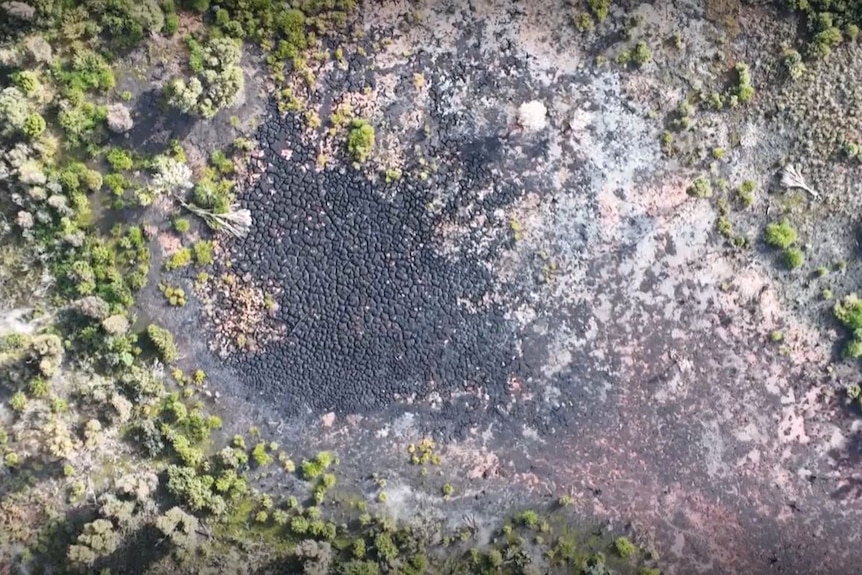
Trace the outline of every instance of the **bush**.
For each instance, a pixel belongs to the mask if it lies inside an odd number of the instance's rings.
[[[856,294],[850,294],[842,300],[836,303],[833,309],[836,319],[851,331],[862,330],[862,300],[859,299]]]
[[[192,188],[192,173],[190,168],[183,162],[168,156],[161,155],[155,158],[153,162],[153,175],[150,186],[156,194],[169,194],[177,191],[184,192]]]
[[[17,453],[13,452],[9,452],[4,455],[4,464],[9,468],[17,468],[21,463],[20,457]]]
[[[197,206],[211,210],[217,214],[223,214],[228,212],[234,199],[232,191],[232,183],[228,180],[223,180],[217,183],[209,179],[205,179],[197,183],[194,188],[193,195],[193,201]]]
[[[121,174],[115,173],[104,175],[104,185],[116,196],[122,196],[128,183],[125,177]]]
[[[712,197],[711,181],[705,176],[700,176],[694,180],[694,181],[688,190],[688,194],[695,197],[702,198]]]
[[[354,161],[361,163],[366,161],[371,153],[375,143],[375,132],[373,127],[366,120],[358,119],[354,119],[351,124],[351,128],[347,138],[348,150]]]
[[[169,104],[185,113],[198,115],[208,119],[214,117],[219,109],[233,104],[244,85],[243,71],[239,66],[242,54],[241,44],[229,38],[212,38],[202,50],[196,43],[190,43],[190,57],[189,66],[195,74],[187,81],[182,77],[174,79],[167,85],[166,94]]]
[[[30,22],[34,20],[36,16],[36,8],[18,0],[9,0],[0,4],[0,10],[1,10],[10,16],[26,22]]]
[[[792,270],[801,266],[804,262],[804,254],[799,248],[791,247],[784,250],[783,259],[784,263],[788,269]]]
[[[115,133],[125,133],[132,129],[134,124],[128,107],[121,103],[115,103],[108,106],[106,119],[109,129]]]
[[[621,558],[626,559],[630,557],[636,553],[638,549],[627,537],[617,537],[614,542],[614,549]]]
[[[806,68],[805,64],[802,61],[802,56],[798,51],[791,48],[789,48],[783,51],[783,63],[791,79],[797,80],[804,75]]]
[[[192,251],[188,248],[182,248],[170,256],[166,262],[165,266],[167,270],[174,270],[179,268],[188,266],[192,260]]]
[[[0,135],[5,136],[10,136],[25,129],[27,121],[31,114],[31,107],[24,94],[17,87],[8,87],[0,91]]]
[[[173,226],[175,231],[180,234],[184,234],[189,231],[191,226],[189,218],[177,218],[173,220]]]
[[[68,552],[68,557],[72,564],[90,566],[101,557],[109,555],[114,552],[120,543],[120,538],[118,533],[114,531],[114,526],[112,522],[106,519],[98,519],[90,523],[85,524],[83,532],[77,537],[77,544],[70,546]]]
[[[632,53],[632,60],[636,66],[640,67],[652,61],[652,54],[647,44],[643,41],[636,42],[636,44]]]
[[[193,244],[194,259],[198,265],[210,265],[214,262],[213,253],[213,244],[211,241],[203,240]]]
[[[23,411],[26,407],[28,403],[27,398],[22,391],[18,391],[11,396],[9,400],[9,406],[13,411],[18,412]]]
[[[23,127],[23,131],[29,138],[33,139],[37,138],[43,134],[46,128],[46,123],[43,117],[38,113],[34,112],[27,117]]]
[[[102,139],[107,111],[106,107],[96,105],[91,102],[82,102],[77,105],[61,111],[58,116],[59,123],[64,130],[70,144],[77,145],[98,143]]]
[[[150,324],[147,329],[147,335],[159,354],[162,360],[166,363],[171,363],[178,359],[178,352],[171,333],[165,329],[154,324]]]
[[[220,174],[225,175],[229,175],[233,173],[235,168],[233,162],[227,158],[223,151],[217,150],[211,154],[211,163]]]
[[[529,528],[536,528],[539,524],[539,516],[535,511],[531,510],[526,510],[517,515],[517,521],[522,525]]]
[[[170,37],[174,35],[177,31],[179,27],[180,21],[178,15],[174,13],[170,13],[165,16],[165,20],[163,28],[163,32],[165,36]]]
[[[302,465],[301,465],[303,477],[307,480],[315,479],[321,475],[327,469],[331,466],[334,460],[332,453],[324,451],[317,454],[313,459],[303,461]]]
[[[787,249],[797,241],[798,235],[796,231],[785,218],[780,223],[767,225],[766,229],[765,240],[767,244],[773,247],[781,249]]]
[[[734,70],[737,76],[737,84],[735,90],[735,92],[731,95],[736,97],[739,102],[748,103],[753,97],[755,92],[753,87],[751,85],[751,75],[749,66],[743,62],[738,62],[734,68]]]
[[[751,206],[754,201],[754,192],[756,188],[756,183],[752,180],[745,180],[740,186],[737,191],[737,194],[739,198],[746,207]]]
[[[163,515],[157,518],[155,525],[171,542],[176,547],[180,557],[182,557],[194,548],[197,543],[197,536],[198,520],[193,516],[185,512],[180,507],[173,507]]]
[[[588,5],[598,21],[603,22],[609,14],[610,6],[610,0],[587,0]]]
[[[60,64],[54,66],[53,71],[59,82],[65,86],[67,92],[86,92],[92,90],[108,91],[114,87],[116,83],[111,67],[101,55],[88,48],[78,48],[73,54],[71,60],[64,65]]]
[[[222,497],[211,492],[215,482],[213,477],[209,475],[198,476],[194,469],[187,467],[182,467],[170,464],[167,469],[167,488],[170,493],[177,497],[193,511],[208,510],[216,514],[222,514],[226,509],[226,503]]]
[[[383,532],[376,535],[374,541],[374,545],[378,558],[387,564],[397,558],[399,552],[397,545],[393,542],[389,533]]]
[[[128,151],[117,148],[111,148],[106,155],[106,159],[113,169],[113,170],[119,172],[133,169],[134,164],[133,159]]]
[[[266,448],[266,444],[260,441],[255,447],[252,452],[252,457],[257,465],[261,467],[268,465],[272,462],[272,457],[267,453]]]
[[[822,30],[814,36],[811,49],[814,54],[820,57],[825,57],[829,55],[834,47],[838,46],[843,40],[841,32],[836,26],[831,26]]]

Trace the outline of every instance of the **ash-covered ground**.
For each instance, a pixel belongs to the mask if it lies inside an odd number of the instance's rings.
[[[393,182],[370,181],[364,172],[343,165],[317,170],[315,149],[305,142],[301,121],[290,115],[267,121],[261,133],[267,169],[241,200],[255,215],[255,228],[247,238],[231,246],[231,260],[238,272],[277,287],[279,308],[272,318],[286,328],[280,337],[255,354],[232,353],[227,360],[253,389],[264,390],[288,408],[347,413],[382,408],[400,398],[469,387],[479,387],[499,401],[505,393],[508,377],[517,370],[514,327],[507,322],[498,304],[479,310],[492,288],[492,273],[477,260],[450,261],[439,252],[434,230],[441,219],[453,217],[459,208],[458,198],[491,182],[491,169],[502,145],[497,138],[487,143],[457,142],[431,184],[403,178]],[[432,185],[457,189],[450,204],[438,213],[428,212]],[[500,189],[483,201],[484,209],[502,208],[515,197],[511,186],[501,182]]]
[[[718,2],[615,5],[608,24],[584,35],[573,28],[568,2],[499,2],[389,2],[365,16],[363,38],[345,43],[346,65],[317,68],[317,86],[303,102],[305,113],[267,113],[259,132],[263,154],[252,167],[257,177],[240,198],[256,220],[251,237],[225,245],[233,265],[220,271],[277,303],[254,320],[260,327],[254,346],[238,346],[227,325],[235,309],[217,295],[209,313],[222,321],[208,339],[226,358],[209,369],[238,418],[269,421],[287,445],[332,447],[359,478],[384,468],[391,486],[393,511],[406,517],[424,501],[415,475],[405,464],[404,446],[431,431],[444,441],[445,466],[461,475],[453,505],[489,518],[516,503],[571,494],[581,515],[632,527],[640,543],[659,550],[669,573],[851,573],[862,558],[855,539],[862,513],[853,495],[858,473],[859,424],[840,407],[841,386],[858,375],[857,366],[837,363],[830,303],[817,298],[824,286],[848,293],[861,277],[853,255],[854,232],[845,212],[853,202],[846,166],[830,176],[799,151],[808,144],[805,125],[794,122],[818,103],[782,96],[793,89],[775,72],[782,43],[796,34],[796,20],[769,7]],[[698,110],[694,129],[675,135],[682,152],[669,159],[661,150],[661,133],[693,90],[724,90],[734,62],[749,62],[758,95],[750,106],[732,110]],[[716,231],[719,203],[686,194],[693,178],[705,172],[736,185],[747,177],[759,183],[754,205],[730,212],[735,231],[751,239],[751,250],[733,249]],[[377,149],[369,163],[357,169],[346,159],[343,130],[329,135],[326,120],[344,103],[377,129]],[[809,241],[804,269],[786,273],[759,239],[765,224],[791,216]],[[798,161],[829,201],[815,203],[803,193],[776,189],[776,168],[785,160]],[[516,127],[517,106],[534,99],[548,106],[548,128],[534,134]],[[652,47],[652,61],[640,69],[596,62],[598,53],[610,60],[642,38]],[[849,260],[847,270],[812,281],[815,267]],[[800,93],[818,93],[811,75],[800,82]],[[634,15],[640,19],[624,36],[613,32]],[[811,73],[838,80],[827,65],[814,65]],[[325,120],[321,128],[309,127],[308,112]],[[679,48],[667,40],[678,31],[685,39]],[[768,338],[777,329],[784,335],[780,346]],[[720,161],[708,157],[719,146],[726,152]],[[680,161],[687,153],[701,158],[692,164]]]

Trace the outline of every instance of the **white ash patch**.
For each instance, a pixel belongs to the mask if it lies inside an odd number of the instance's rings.
[[[521,127],[528,131],[540,131],[546,128],[547,124],[547,108],[542,102],[534,100],[529,102],[523,103],[518,110],[518,122]]]

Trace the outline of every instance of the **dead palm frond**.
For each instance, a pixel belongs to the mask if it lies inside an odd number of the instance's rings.
[[[252,221],[251,212],[247,209],[241,209],[234,205],[230,206],[227,212],[223,213],[216,213],[210,209],[202,208],[194,204],[179,200],[180,204],[186,209],[204,220],[210,228],[216,231],[224,231],[237,238],[245,237],[250,232],[252,225]]]
[[[787,188],[798,188],[804,190],[815,199],[819,199],[820,197],[818,193],[810,187],[807,184],[796,167],[792,164],[788,164],[783,170],[781,178],[781,185]]]

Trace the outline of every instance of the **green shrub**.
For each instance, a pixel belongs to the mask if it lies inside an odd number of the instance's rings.
[[[170,256],[166,261],[165,266],[167,270],[173,270],[188,266],[192,260],[192,251],[188,248],[181,248]]]
[[[357,559],[363,559],[366,555],[366,544],[364,538],[357,538],[354,542],[352,548],[352,555]]]
[[[185,291],[181,287],[177,287],[160,284],[164,296],[168,301],[171,306],[184,306],[187,302]]]
[[[626,559],[637,553],[638,549],[627,537],[617,537],[614,542],[614,549],[621,558]]]
[[[74,52],[70,60],[64,64],[60,62],[53,67],[53,72],[58,81],[65,86],[67,92],[86,92],[92,90],[106,91],[112,89],[116,83],[111,67],[102,56],[90,49],[78,47]]]
[[[200,13],[203,13],[209,10],[210,4],[210,0],[185,0],[182,4]]]
[[[73,146],[98,143],[104,138],[107,114],[107,107],[98,105],[87,101],[61,111],[58,116],[59,124],[63,129],[69,142]]]
[[[646,42],[642,41],[638,41],[635,46],[631,56],[632,61],[636,66],[640,67],[652,61],[652,54]]]
[[[737,83],[734,92],[731,97],[735,96],[737,101],[747,103],[753,98],[755,92],[751,84],[751,75],[749,66],[745,62],[740,62],[735,65],[734,70],[737,76]],[[731,101],[731,105],[733,106],[733,101]]]
[[[525,510],[518,514],[517,518],[517,522],[524,526],[532,529],[539,525],[540,519],[538,515],[535,511],[531,510]]]
[[[171,333],[165,329],[154,324],[150,324],[147,329],[147,335],[159,354],[162,360],[166,363],[171,363],[178,359],[178,352]]]
[[[307,480],[315,479],[321,475],[327,469],[331,466],[334,460],[332,453],[325,451],[319,453],[312,459],[303,461],[302,465],[301,465],[303,477]]]
[[[193,200],[196,205],[205,208],[210,209],[219,214],[226,213],[229,209],[234,199],[232,191],[232,183],[228,180],[223,180],[217,183],[209,179],[205,179],[196,184],[193,191]]]
[[[799,235],[786,218],[779,223],[768,224],[766,228],[765,239],[767,244],[773,247],[781,249],[787,249],[797,241]]]
[[[840,29],[834,26],[830,26],[817,33],[814,37],[811,48],[813,54],[820,57],[825,57],[829,55],[834,47],[838,46],[843,40]]]
[[[610,0],[587,0],[588,5],[598,21],[603,22],[609,14],[610,6]]]
[[[755,93],[754,88],[748,84],[744,86],[740,86],[737,92],[737,96],[740,102],[746,103],[750,102],[753,97]]]
[[[348,136],[348,150],[354,161],[361,163],[366,161],[372,152],[375,142],[375,130],[366,120],[360,119],[354,119],[351,123],[351,127]]]
[[[397,545],[392,540],[390,535],[386,532],[376,534],[374,541],[374,545],[378,558],[385,563],[389,563],[396,559],[399,553]]]
[[[227,158],[225,154],[220,150],[215,150],[211,156],[211,163],[218,172],[223,175],[229,175],[233,173],[235,168],[233,162]]]
[[[37,377],[29,382],[28,389],[31,396],[36,399],[41,399],[45,398],[50,394],[51,388],[47,380],[41,377]]]
[[[23,392],[19,391],[10,396],[9,403],[10,408],[14,411],[19,412],[23,411],[26,407],[28,402],[26,397]]]
[[[26,123],[32,112],[31,106],[23,93],[17,87],[8,87],[0,91],[0,136],[9,136],[17,132],[24,130]]]
[[[790,78],[795,80],[801,78],[804,74],[806,70],[806,67],[802,60],[802,56],[798,51],[791,48],[788,48],[783,51],[782,62]]]
[[[208,119],[214,117],[219,109],[233,104],[244,85],[243,71],[239,66],[242,54],[241,44],[229,38],[211,38],[203,49],[193,41],[189,41],[190,49],[189,66],[194,74],[191,78],[178,77],[168,83],[165,93],[169,104],[184,113],[198,115]]]
[[[111,148],[106,155],[106,159],[115,172],[127,171],[132,169],[134,165],[133,159],[128,151],[118,148]]]
[[[23,127],[23,131],[29,138],[33,139],[37,138],[43,134],[46,128],[46,123],[43,117],[38,113],[34,112],[27,117]]]
[[[281,40],[278,52],[278,58],[285,59],[291,59],[295,58],[308,46],[307,37],[305,31],[306,20],[305,15],[302,11],[295,9],[289,9],[280,12],[276,17],[275,27],[285,37]]]
[[[592,16],[587,12],[581,12],[573,17],[574,24],[577,29],[582,32],[588,32],[594,30],[594,22]]]
[[[785,248],[783,255],[783,260],[786,267],[791,270],[798,268],[804,263],[804,253],[798,248],[794,247]]]
[[[739,187],[737,191],[737,195],[744,205],[748,207],[752,205],[754,201],[754,192],[756,188],[756,183],[751,180],[745,180]]]
[[[211,475],[198,475],[193,468],[169,465],[166,471],[168,479],[167,484],[167,491],[178,498],[193,511],[208,510],[216,514],[224,513],[226,507],[224,499],[219,495],[213,494],[212,489],[216,480]]]
[[[851,332],[851,340],[845,348],[845,355],[852,358],[862,357],[862,300],[859,299],[856,294],[850,294],[843,299],[835,303],[833,310],[834,315],[839,322]]]
[[[302,516],[295,516],[291,519],[290,528],[291,532],[297,535],[302,535],[308,532],[309,526],[309,520]]]
[[[178,30],[180,22],[178,15],[174,13],[170,13],[165,16],[165,20],[163,30],[164,35],[168,37],[172,37]]]
[[[214,262],[213,255],[213,245],[212,241],[202,240],[197,242],[193,245],[194,259],[198,265],[210,265]]]
[[[176,218],[172,220],[172,225],[175,231],[180,234],[184,234],[188,232],[191,226],[189,218]]]
[[[35,71],[27,70],[22,70],[12,74],[12,78],[13,84],[21,90],[25,95],[32,95],[37,91],[39,84],[37,73]]]
[[[111,173],[104,176],[103,181],[104,185],[116,196],[122,196],[128,184],[128,182],[122,174],[115,173]]]
[[[80,181],[87,190],[91,192],[99,191],[102,187],[104,182],[103,176],[99,171],[91,169],[85,169],[80,175]]]
[[[697,177],[687,191],[689,195],[700,198],[712,197],[712,188],[710,180],[704,176]]]
[[[851,331],[862,330],[862,300],[859,299],[856,294],[850,294],[840,301],[836,302],[833,311],[836,319]]]
[[[252,451],[252,458],[258,466],[262,467],[268,465],[272,462],[272,457],[267,452],[267,447],[265,442],[261,442],[256,445]]]

